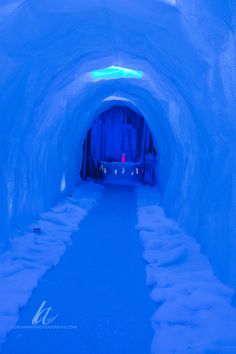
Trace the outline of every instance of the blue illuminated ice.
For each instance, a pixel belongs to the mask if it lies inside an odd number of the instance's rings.
[[[30,225],[72,192],[81,183],[80,172],[84,139],[87,132],[98,115],[115,105],[125,105],[143,115],[151,131],[158,154],[157,174],[161,200],[152,202],[154,209],[145,209],[147,221],[153,210],[163,213],[164,224],[158,219],[151,220],[160,231],[167,230],[168,238],[161,232],[160,239],[156,239],[156,231],[147,239],[147,230],[141,235],[146,249],[145,258],[148,263],[148,277],[154,286],[152,297],[156,303],[166,303],[155,317],[155,328],[160,330],[164,353],[166,340],[171,347],[172,335],[182,335],[181,317],[185,318],[184,331],[191,339],[193,327],[189,313],[190,308],[195,316],[194,305],[199,306],[196,283],[191,287],[193,304],[186,303],[187,296],[192,279],[176,273],[176,269],[188,266],[193,254],[197,257],[190,267],[202,268],[198,271],[202,319],[206,313],[205,323],[193,323],[204,330],[199,342],[201,354],[205,338],[205,326],[213,313],[217,314],[223,302],[228,314],[232,314],[231,293],[223,285],[236,289],[236,153],[236,52],[235,47],[236,17],[236,2],[231,0],[200,1],[172,0],[135,0],[106,1],[102,0],[49,0],[26,1],[16,0],[2,0],[0,6],[0,63],[2,69],[0,79],[1,94],[0,99],[1,122],[0,127],[0,221],[1,229],[0,244],[2,267],[0,273],[0,280],[15,294],[12,275],[33,263],[34,250],[30,256],[30,262],[14,259],[13,244],[19,257],[26,255],[28,245],[40,251],[42,246],[30,239],[32,233],[27,231]],[[29,290],[25,297],[8,304],[17,319],[19,306],[25,304],[30,294]],[[74,225],[84,214],[72,210],[67,235],[74,230]],[[0,333],[6,334],[4,327],[10,324],[3,300],[0,306],[5,321]],[[209,294],[205,287],[207,281],[212,279],[215,273],[215,293]],[[228,343],[219,353],[235,353],[234,343]],[[220,343],[213,344],[207,353],[218,353],[214,348],[225,343],[220,335]],[[58,238],[54,252],[63,253],[64,247]],[[171,238],[170,227],[179,226],[181,232]],[[36,268],[31,285],[44,273]],[[152,198],[148,193],[138,196],[146,202]],[[166,284],[166,278],[171,286],[160,288],[156,283]],[[175,319],[168,317],[171,312],[176,315]],[[56,214],[63,221],[62,212]],[[173,270],[176,280],[169,274]],[[225,338],[232,334],[224,332]],[[15,234],[20,235],[15,242]],[[6,290],[4,298],[9,298]],[[153,228],[153,224],[145,227]]]

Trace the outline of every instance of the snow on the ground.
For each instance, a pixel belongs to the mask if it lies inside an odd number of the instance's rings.
[[[158,204],[159,197],[158,192],[155,188],[147,187],[137,187],[138,201],[138,228],[144,248],[144,258],[147,263],[146,271],[147,277],[147,284],[152,288],[151,297],[157,305],[157,309],[152,319],[155,334],[152,346],[152,354],[236,354],[236,310],[232,305],[233,290],[220,282],[215,276],[208,260],[201,252],[199,245],[194,239],[183,232],[176,223],[166,217],[164,211]]]
[[[48,269],[56,265],[59,261],[71,239],[71,235],[77,230],[80,222],[95,205],[97,200],[101,195],[103,187],[97,184],[91,183],[82,183],[75,191],[72,196],[64,199],[55,207],[49,211],[42,214],[36,224],[31,225],[26,229],[18,232],[11,238],[7,251],[0,255],[0,346],[4,342],[6,335],[16,323],[18,319],[19,309],[26,304],[38,282]],[[34,233],[33,228],[41,228],[40,233]]]

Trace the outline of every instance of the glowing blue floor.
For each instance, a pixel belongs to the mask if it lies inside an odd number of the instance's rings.
[[[73,243],[68,248],[59,265],[47,273],[40,283],[26,307],[21,311],[19,325],[30,325],[33,317],[42,302],[46,300],[48,305],[54,308],[55,314],[60,313],[53,325],[78,325],[78,330],[15,330],[10,333],[3,348],[2,354],[30,354],[34,353],[47,354],[149,354],[153,332],[149,321],[154,311],[154,304],[149,297],[149,290],[145,285],[145,266],[142,256],[142,247],[134,227],[136,223],[136,195],[131,187],[110,187],[105,188],[104,194],[99,203],[85,219],[81,224],[81,228],[73,237]]]

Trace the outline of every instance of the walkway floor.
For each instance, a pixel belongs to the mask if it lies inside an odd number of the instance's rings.
[[[146,286],[145,271],[145,265],[142,256],[142,247],[140,243],[139,236],[134,227],[137,222],[136,217],[136,197],[133,189],[128,187],[107,186],[98,204],[81,223],[79,231],[72,237],[72,244],[68,249],[57,266],[49,271],[41,280],[26,307],[21,310],[20,315],[19,326],[31,325],[32,319],[43,301],[47,301],[47,306],[54,307],[49,317],[54,314],[60,314],[51,325],[77,325],[77,329],[21,329],[13,330],[8,336],[2,351],[3,354],[105,354],[149,354],[153,334],[150,319],[154,311],[155,306],[149,297],[149,290]]]

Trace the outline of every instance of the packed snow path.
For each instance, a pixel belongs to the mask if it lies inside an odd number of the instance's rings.
[[[150,290],[146,287],[145,270],[145,264],[142,257],[143,252],[138,233],[135,229],[136,219],[136,198],[134,190],[130,187],[106,187],[103,195],[98,204],[82,222],[79,231],[72,236],[72,244],[67,249],[59,264],[53,268],[42,278],[27,305],[21,310],[18,325],[22,326],[31,324],[34,315],[43,301],[47,301],[47,306],[54,307],[51,315],[59,314],[58,318],[50,325],[77,325],[77,329],[44,330],[36,329],[32,330],[18,329],[11,332],[8,336],[2,352],[4,354],[50,354],[73,354],[145,354],[149,353],[153,336],[150,319],[155,309],[154,305],[149,296]]]

